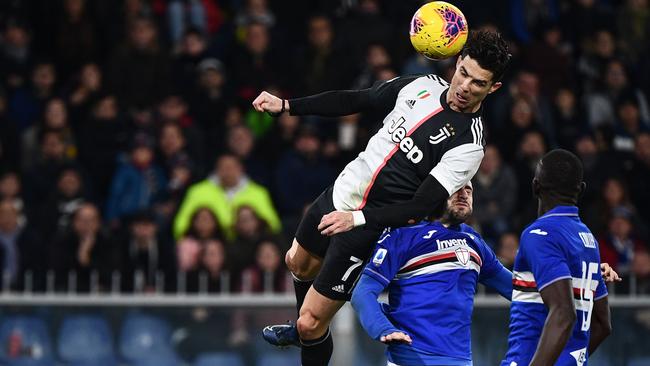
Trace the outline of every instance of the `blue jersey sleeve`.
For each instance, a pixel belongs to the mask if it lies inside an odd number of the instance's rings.
[[[400,269],[404,262],[405,251],[408,247],[408,243],[401,243],[402,239],[399,230],[388,232],[382,235],[378,241],[371,258],[365,268],[363,273],[372,277],[387,286]]]
[[[572,278],[571,274],[565,253],[560,243],[553,238],[550,233],[539,228],[532,228],[528,227],[522,234],[520,242],[520,250],[531,269],[536,282],[536,286],[539,291],[543,290],[546,286],[558,280]]]
[[[510,301],[512,297],[512,273],[501,264],[492,249],[476,234],[476,241],[479,246],[483,263],[479,277],[479,282],[495,290],[504,297]]]

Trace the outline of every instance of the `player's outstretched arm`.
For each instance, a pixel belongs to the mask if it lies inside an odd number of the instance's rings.
[[[371,89],[364,89],[360,90],[346,90],[330,91],[306,97],[291,99],[282,99],[274,95],[264,91],[253,101],[253,107],[259,112],[269,112],[275,114],[284,112],[288,112],[292,115],[316,115],[334,117],[347,115],[357,113],[371,107]]]
[[[593,354],[601,343],[606,338],[611,334],[612,330],[609,305],[607,296],[604,297],[595,301],[591,321],[591,330],[588,351],[589,357]]]
[[[405,332],[398,329],[390,322],[382,310],[381,305],[377,299],[380,293],[384,290],[386,286],[374,278],[363,273],[354,290],[352,297],[351,302],[360,320],[362,326],[371,337],[384,343],[412,343],[410,336]]]
[[[554,365],[565,346],[570,336],[576,320],[576,312],[573,297],[572,279],[562,279],[554,282],[543,288],[540,292],[543,301],[549,311],[536,351],[529,366],[537,366]]]

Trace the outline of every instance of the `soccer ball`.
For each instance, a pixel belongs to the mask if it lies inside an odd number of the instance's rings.
[[[414,15],[411,21],[410,28],[410,39],[413,46],[417,52],[430,59],[439,60],[451,57],[457,54],[462,48],[467,40],[468,32],[468,26],[464,15],[458,8],[451,4],[441,1],[435,1],[426,4],[419,8]]]

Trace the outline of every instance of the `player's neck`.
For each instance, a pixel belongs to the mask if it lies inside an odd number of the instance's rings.
[[[542,198],[538,199],[538,217],[542,216],[551,210],[558,206],[574,206],[578,203],[573,200],[551,197],[553,198]]]

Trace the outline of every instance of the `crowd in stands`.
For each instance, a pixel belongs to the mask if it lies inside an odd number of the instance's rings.
[[[235,292],[285,291],[287,280],[283,257],[304,208],[333,181],[342,167],[362,150],[384,117],[371,111],[337,118],[278,116],[256,113],[249,103],[263,90],[289,98],[334,89],[362,88],[405,74],[436,73],[450,80],[455,60],[432,62],[414,53],[408,40],[408,23],[420,1],[361,0],[332,1],[206,0],[17,0],[0,2],[0,260],[3,287],[24,291],[142,291]],[[648,0],[498,0],[486,5],[477,1],[453,1],[466,15],[471,29],[494,29],[506,36],[514,57],[501,89],[486,100],[483,111],[487,143],[484,160],[474,180],[475,213],[473,223],[507,266],[512,266],[521,230],[536,217],[536,204],[530,188],[536,162],[548,149],[560,147],[573,151],[584,161],[587,189],[580,204],[582,217],[599,240],[601,256],[626,279],[616,290],[650,293],[650,9]]]

